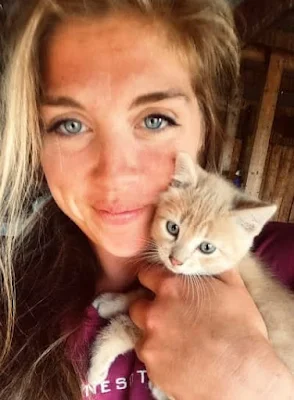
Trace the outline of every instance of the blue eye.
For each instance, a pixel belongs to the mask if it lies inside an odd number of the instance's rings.
[[[177,124],[172,118],[159,114],[152,114],[154,115],[150,115],[145,118],[144,119],[144,127],[148,129],[149,130],[162,130],[168,126],[177,126]]]
[[[216,251],[216,247],[211,244],[212,243],[207,242],[203,242],[198,246],[200,247],[198,247],[200,251],[204,254],[208,254],[207,255],[214,253]]]
[[[167,221],[166,228],[169,234],[175,237],[177,237],[179,233],[180,229],[178,225],[172,221]]]
[[[69,136],[74,136],[83,133],[89,129],[89,128],[80,121],[76,119],[64,119],[66,120],[57,121],[57,122],[53,124],[53,126],[48,129],[48,132],[55,132],[62,135]]]

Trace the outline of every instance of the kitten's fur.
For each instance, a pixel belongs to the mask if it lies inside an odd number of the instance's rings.
[[[250,251],[254,238],[275,212],[276,206],[267,204],[249,197],[216,174],[208,173],[193,162],[187,154],[181,152],[177,158],[174,178],[167,191],[161,195],[151,230],[151,236],[154,242],[158,258],[167,268],[175,273],[190,275],[215,275],[231,268],[238,269],[266,324],[270,340],[279,356],[294,374],[294,321],[293,317],[294,303],[294,296],[271,277],[266,270]],[[138,297],[142,297],[142,291],[125,294],[105,294],[97,298],[95,304],[102,316],[106,318],[112,317],[110,323],[98,336],[94,344],[90,370],[88,376],[91,385],[100,384],[106,377],[110,366],[117,356],[133,348],[140,334],[139,330],[134,325],[126,314],[130,302]],[[202,242],[210,242],[217,249],[211,254],[203,254],[199,248]],[[169,233],[167,227],[168,220],[179,226],[179,232],[177,236]],[[168,399],[159,389],[151,387],[153,396],[158,399]]]

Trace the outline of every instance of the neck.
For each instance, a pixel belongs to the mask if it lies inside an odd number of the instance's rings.
[[[102,269],[101,274],[97,283],[96,288],[97,294],[105,292],[124,292],[133,284],[136,279],[137,273],[137,267],[132,262],[131,258],[118,257],[108,252],[104,249],[99,248],[94,249]]]

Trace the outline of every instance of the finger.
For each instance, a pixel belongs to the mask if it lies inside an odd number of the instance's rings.
[[[173,275],[173,274],[164,267],[162,266],[154,266],[147,268],[143,268],[139,271],[138,276],[138,278],[142,285],[147,288],[151,290],[152,292],[157,293],[159,288],[161,285],[163,280]]]
[[[146,330],[146,326],[147,316],[151,303],[149,300],[145,299],[141,299],[132,303],[129,308],[129,315],[131,319],[138,328],[142,330]]]
[[[241,277],[239,272],[235,269],[234,268],[229,270],[228,270],[217,276],[217,278],[221,280],[223,282],[229,285],[236,286],[240,286],[245,287],[244,282]]]

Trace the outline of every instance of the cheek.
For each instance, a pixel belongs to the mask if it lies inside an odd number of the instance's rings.
[[[53,196],[59,205],[64,199],[64,197],[73,195],[75,193],[84,193],[85,178],[87,167],[86,160],[83,160],[79,154],[74,152],[70,152],[65,149],[62,141],[59,141],[58,137],[49,137],[44,139],[41,155],[41,163],[48,186]]]
[[[227,258],[222,255],[218,254],[218,255],[207,257],[203,256],[204,257],[199,257],[199,265],[203,268],[201,269],[205,270],[208,275],[212,275],[219,274],[231,268],[231,263]]]
[[[171,179],[174,171],[174,165],[175,157],[176,153],[175,146],[168,146],[168,148],[161,148],[153,149],[149,151],[142,151],[139,156],[142,174],[144,177],[144,184],[148,186],[151,190],[156,192],[158,194],[162,191],[166,190]]]
[[[195,97],[194,103],[189,112],[186,118],[185,130],[182,133],[177,139],[176,146],[176,151],[182,151],[187,153],[196,161],[199,153],[203,145],[204,141],[204,129],[203,118],[198,105],[196,98]]]

